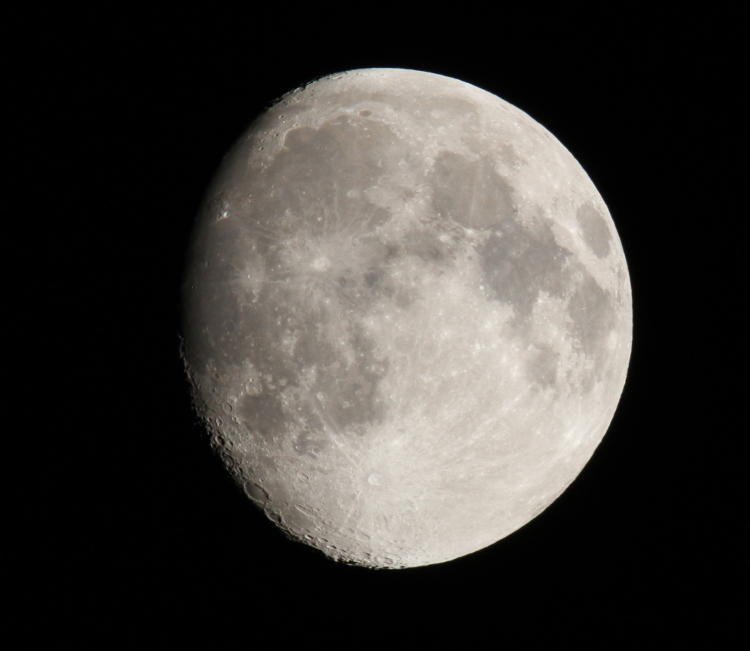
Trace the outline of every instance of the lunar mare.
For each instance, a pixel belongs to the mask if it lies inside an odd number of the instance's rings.
[[[631,349],[632,316],[629,277],[623,250],[608,209],[586,173],[567,150],[533,118],[498,97],[462,81],[430,73],[401,69],[362,69],[329,76],[285,95],[252,124],[225,160],[212,185],[196,225],[184,283],[184,357],[196,404],[227,467],[252,500],[286,533],[337,560],[373,567],[400,568],[444,562],[489,546],[533,519],[579,474],[607,430],[623,388]]]

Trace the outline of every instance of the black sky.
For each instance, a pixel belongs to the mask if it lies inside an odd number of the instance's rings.
[[[46,636],[46,649],[204,649],[209,648],[434,649],[736,648],[747,635],[747,425],[742,413],[746,293],[741,225],[748,219],[739,197],[746,187],[747,114],[738,109],[749,66],[741,11],[675,12],[632,3],[617,9],[487,10],[477,5],[444,10],[354,3],[344,9],[286,5],[256,13],[225,8],[82,11],[32,9],[6,12],[8,135],[15,160],[10,193],[22,206],[7,221],[21,224],[30,234],[5,239],[29,306],[10,318],[34,354],[24,376],[35,424],[16,436],[26,448],[12,497],[24,511],[19,532],[24,553],[8,564],[26,640]],[[543,515],[495,546],[447,564],[397,572],[377,572],[337,565],[280,535],[230,482],[192,414],[178,353],[179,283],[192,220],[219,160],[256,114],[287,90],[330,72],[373,66],[417,68],[460,78],[509,100],[552,131],[586,169],[610,208],[630,265],[635,317],[633,358],[622,402],[604,442],[576,482]]]

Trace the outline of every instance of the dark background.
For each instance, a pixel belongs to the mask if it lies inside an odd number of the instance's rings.
[[[9,316],[31,353],[22,385],[31,401],[25,427],[12,436],[25,448],[11,498],[22,506],[21,555],[6,558],[6,572],[20,578],[12,598],[23,614],[24,648],[127,649],[287,648],[326,649],[472,649],[737,648],[747,637],[747,422],[738,418],[747,321],[740,317],[746,291],[740,277],[741,224],[748,216],[738,197],[747,184],[739,152],[747,148],[747,118],[737,100],[747,82],[746,21],[738,10],[669,11],[632,3],[620,8],[497,10],[466,4],[449,8],[353,3],[344,7],[278,4],[277,8],[253,12],[223,8],[81,11],[33,9],[7,12],[3,23],[9,68],[2,85],[13,116],[6,125],[14,159],[10,194],[22,204],[5,220],[27,227],[29,234],[5,240],[29,305]],[[609,206],[627,254],[634,294],[634,347],[627,385],[609,433],[577,481],[537,519],[494,546],[446,564],[402,571],[374,571],[337,565],[311,549],[286,540],[232,484],[195,420],[178,353],[179,283],[192,221],[218,161],[257,113],[287,90],[330,72],[373,66],[417,68],[463,79],[509,100],[552,131],[586,169]]]

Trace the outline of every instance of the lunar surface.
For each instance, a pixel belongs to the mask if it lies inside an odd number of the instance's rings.
[[[224,160],[197,221],[185,274],[183,354],[196,405],[226,466],[253,501],[290,536],[319,549],[335,560],[378,568],[402,568],[444,562],[489,546],[530,521],[558,497],[588,462],[612,420],[625,380],[632,341],[631,291],[625,257],[608,209],[585,171],[555,137],[521,110],[482,89],[452,78],[407,69],[362,69],[329,76],[287,94],[255,121]]]

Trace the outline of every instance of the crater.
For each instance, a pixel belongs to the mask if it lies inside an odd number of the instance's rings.
[[[247,496],[255,502],[263,506],[268,502],[269,494],[260,484],[252,482],[247,482],[242,484],[243,489]]]

